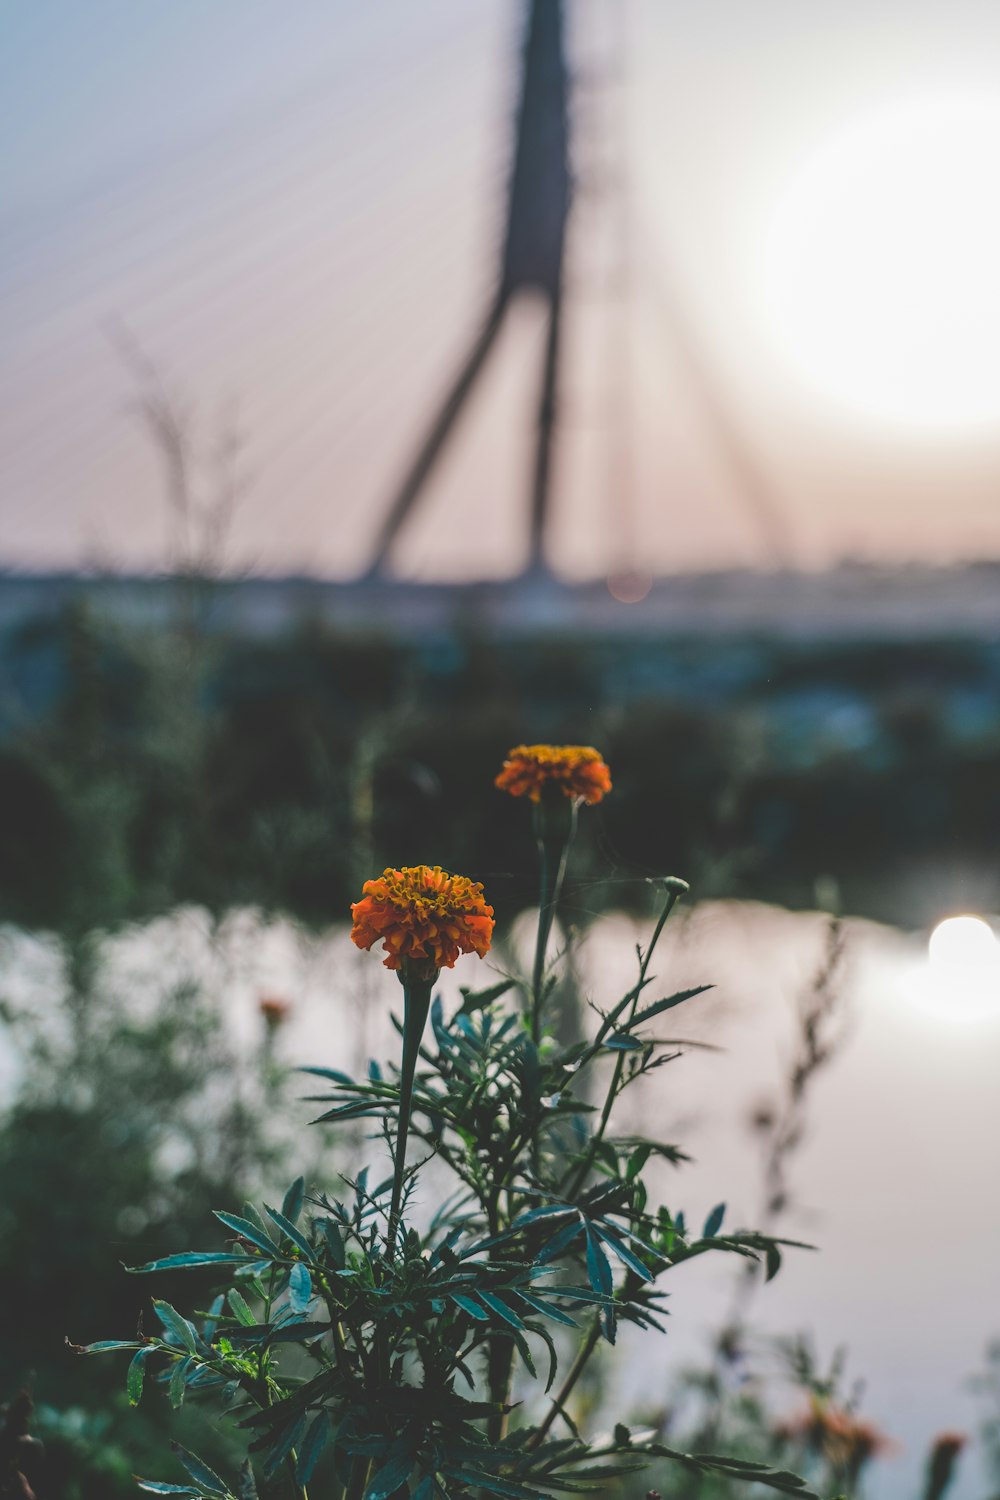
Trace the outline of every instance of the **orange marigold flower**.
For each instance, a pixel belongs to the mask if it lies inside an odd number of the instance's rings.
[[[482,884],[446,872],[439,867],[422,865],[399,870],[387,868],[382,876],[364,883],[362,900],[352,905],[353,925],[351,937],[357,947],[368,950],[380,939],[384,940],[386,967],[397,971],[403,964],[417,964],[427,971],[453,966],[460,954],[473,952],[483,957],[491,946],[494,908],[485,903]]]
[[[544,786],[555,785],[569,798],[581,798],[589,804],[597,804],[612,788],[609,768],[597,750],[589,746],[557,746],[544,744],[531,746],[523,745],[511,749],[495,782],[498,787],[514,796],[528,796],[532,802],[539,802]]]
[[[259,1011],[269,1027],[278,1027],[287,1020],[292,1010],[292,1006],[290,1001],[282,997],[274,995],[265,995],[260,997],[258,1004]]]

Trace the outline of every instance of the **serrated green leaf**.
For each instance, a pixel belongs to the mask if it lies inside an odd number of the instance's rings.
[[[513,988],[514,979],[505,979],[490,987],[477,991],[473,991],[463,986],[461,990],[463,1001],[460,1014],[468,1015],[489,1005]]]
[[[218,1475],[206,1463],[175,1440],[171,1440],[170,1447],[199,1487],[217,1495],[224,1495],[228,1493],[226,1486]]]
[[[93,1343],[86,1346],[74,1347],[74,1351],[83,1354],[89,1354],[140,1349],[144,1347],[139,1341],[106,1340]]]
[[[530,1348],[523,1334],[514,1327],[511,1335],[527,1371],[533,1379],[537,1379],[537,1372]]]
[[[579,1323],[564,1311],[549,1304],[536,1295],[528,1293],[519,1289],[518,1294],[521,1299],[535,1310],[556,1322],[566,1326],[579,1327]]]
[[[442,1472],[459,1483],[474,1489],[481,1488],[502,1496],[509,1500],[545,1500],[538,1492],[516,1482],[476,1469],[461,1467],[442,1466]]]
[[[632,1026],[638,1025],[655,1017],[686,1001],[714,988],[713,984],[704,984],[682,991],[652,1003],[634,1017],[631,1023]]]
[[[580,1220],[565,1226],[550,1239],[537,1255],[538,1264],[544,1264],[558,1257],[582,1231],[584,1226]]]
[[[189,1353],[194,1354],[197,1350],[197,1339],[196,1332],[192,1324],[180,1314],[167,1302],[154,1298],[152,1304],[161,1323],[169,1335],[178,1340]]]
[[[706,1220],[703,1231],[703,1238],[711,1238],[718,1234],[723,1222],[726,1207],[725,1203],[720,1203],[711,1211]]]
[[[286,1427],[268,1451],[263,1466],[265,1477],[271,1477],[288,1457],[304,1435],[308,1417],[304,1413],[295,1421]]]
[[[517,1230],[545,1217],[554,1216],[564,1216],[577,1213],[573,1205],[551,1204],[527,1211],[519,1215],[510,1225],[511,1231]]]
[[[270,1218],[286,1237],[292,1241],[310,1263],[314,1261],[314,1255],[311,1247],[307,1239],[283,1213],[265,1204],[265,1209]]]
[[[531,1322],[525,1326],[546,1344],[549,1356],[549,1370],[545,1388],[545,1395],[550,1391],[558,1368],[558,1354],[553,1340],[547,1330],[536,1322]]]
[[[588,1275],[592,1289],[605,1297],[610,1297],[613,1293],[613,1279],[610,1265],[594,1233],[588,1226],[586,1236],[586,1255]]]
[[[255,1316],[243,1296],[236,1288],[231,1288],[227,1295],[227,1301],[231,1310],[240,1323],[247,1327],[253,1326],[257,1323]]]
[[[186,1357],[175,1360],[169,1384],[169,1398],[171,1406],[176,1410],[182,1405],[185,1391],[187,1374],[192,1364],[191,1357]]]
[[[330,1414],[326,1411],[320,1411],[306,1431],[297,1453],[296,1475],[299,1485],[306,1486],[311,1478],[320,1457],[332,1434],[333,1430]]]
[[[388,1500],[407,1480],[414,1464],[414,1456],[408,1444],[404,1451],[397,1452],[373,1475],[365,1491],[365,1500]]]
[[[329,1250],[331,1260],[335,1268],[344,1269],[346,1262],[346,1251],[343,1238],[339,1227],[330,1218],[325,1218],[320,1221],[320,1226]]]
[[[255,1255],[224,1252],[184,1252],[150,1262],[141,1266],[123,1268],[130,1274],[149,1274],[176,1269],[187,1269],[209,1265],[224,1266],[222,1265],[239,1266],[250,1264],[263,1269],[261,1258]]]
[[[284,1197],[282,1205],[282,1213],[292,1224],[297,1223],[304,1202],[304,1178],[300,1176],[289,1187]]]
[[[476,1294],[481,1301],[514,1329],[521,1329],[524,1325],[520,1318],[500,1297],[493,1293],[477,1290]]]
[[[144,1381],[144,1370],[145,1362],[153,1351],[150,1347],[145,1346],[140,1348],[131,1361],[128,1368],[126,1382],[127,1397],[130,1406],[137,1406],[141,1399]]]
[[[295,1312],[301,1313],[306,1311],[312,1298],[312,1283],[309,1271],[304,1263],[299,1262],[292,1268],[289,1279],[289,1293],[290,1303]]]
[[[601,1239],[613,1252],[619,1260],[644,1282],[651,1282],[654,1278],[652,1273],[625,1244],[601,1226],[595,1226],[595,1231]]]
[[[199,1493],[196,1487],[189,1485],[185,1486],[144,1479],[136,1476],[136,1482],[141,1489],[157,1495],[177,1495],[194,1496]]]
[[[225,1303],[224,1295],[220,1293],[213,1301],[209,1309],[202,1327],[202,1336],[206,1343],[210,1343],[214,1335],[218,1320],[223,1311]]]
[[[236,1488],[236,1494],[239,1500],[258,1500],[256,1480],[252,1464],[249,1459],[245,1459],[240,1467]]]
[[[489,1322],[489,1316],[486,1311],[469,1297],[459,1293],[449,1292],[448,1295],[452,1301],[476,1321]]]
[[[279,1253],[279,1247],[264,1230],[248,1219],[220,1211],[214,1211],[214,1216],[227,1227],[231,1229],[242,1238],[256,1245],[268,1255],[273,1257]]]

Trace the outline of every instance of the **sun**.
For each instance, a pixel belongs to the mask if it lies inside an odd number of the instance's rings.
[[[763,235],[757,265],[760,300],[768,333],[795,374],[824,399],[872,423],[939,436],[1000,424],[1000,97],[959,95],[899,101],[852,120],[810,152],[778,198]]]
[[[925,960],[908,965],[903,976],[903,989],[907,999],[937,1018],[962,1023],[1000,1020],[1000,947],[994,923],[978,915],[962,914],[945,917],[935,927],[929,936]]]

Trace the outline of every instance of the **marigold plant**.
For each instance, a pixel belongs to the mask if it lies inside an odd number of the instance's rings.
[[[700,1233],[688,1227],[683,1212],[657,1200],[647,1165],[683,1161],[683,1152],[657,1139],[616,1133],[612,1113],[621,1096],[682,1054],[649,1030],[665,1013],[695,1000],[708,985],[666,994],[656,987],[652,959],[671,912],[688,887],[676,878],[660,881],[660,910],[632,982],[619,999],[593,998],[586,1032],[568,1044],[547,1032],[544,1006],[556,980],[546,945],[574,823],[553,813],[535,821],[542,880],[533,974],[502,974],[449,1009],[433,991],[440,968],[490,949],[494,916],[478,883],[428,866],[391,870],[368,882],[353,909],[353,942],[368,950],[381,941],[402,988],[401,1055],[386,1067],[373,1062],[360,1080],[318,1065],[304,1070],[323,1081],[321,1124],[337,1129],[361,1120],[373,1123],[372,1161],[392,1163],[390,1176],[344,1164],[343,1193],[309,1192],[299,1177],[278,1207],[216,1212],[229,1240],[225,1247],[180,1253],[138,1268],[143,1274],[199,1267],[221,1283],[216,1299],[190,1315],[154,1298],[158,1332],[89,1346],[130,1351],[128,1394],[137,1403],[150,1368],[178,1405],[187,1394],[217,1401],[248,1441],[249,1457],[240,1476],[219,1476],[194,1454],[175,1449],[187,1477],[181,1483],[141,1480],[151,1492],[208,1500],[252,1500],[258,1483],[284,1483],[302,1500],[309,1485],[344,1500],[468,1500],[475,1494],[521,1500],[581,1491],[602,1494],[653,1458],[671,1460],[690,1474],[756,1481],[798,1497],[810,1493],[795,1475],[746,1460],[676,1451],[620,1421],[605,1436],[593,1436],[573,1420],[574,1392],[597,1348],[615,1343],[621,1324],[663,1331],[664,1280],[684,1261],[711,1251],[761,1259],[770,1278],[780,1266],[782,1241],[743,1229],[724,1230],[724,1207],[713,1210]],[[567,806],[598,800],[611,784],[598,752],[580,747],[519,747],[507,763],[547,748],[534,764],[564,768],[535,782],[568,791]],[[431,1195],[414,1192],[431,1157],[438,1172]],[[440,1189],[440,1173],[451,1175],[454,1192]]]

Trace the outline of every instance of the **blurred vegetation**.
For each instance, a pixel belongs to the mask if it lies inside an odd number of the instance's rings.
[[[182,595],[175,631],[127,634],[81,602],[61,615],[20,627],[6,643],[7,692],[0,701],[0,919],[76,932],[194,901],[213,910],[249,901],[321,924],[345,909],[360,878],[377,865],[432,858],[488,877],[502,916],[531,904],[533,894],[515,830],[490,781],[507,746],[527,739],[597,743],[615,766],[615,796],[602,811],[579,869],[584,880],[610,870],[609,900],[628,903],[630,875],[659,874],[663,863],[689,872],[701,895],[752,895],[794,907],[813,903],[816,880],[836,883],[844,909],[915,927],[950,901],[990,908],[1000,897],[991,833],[1000,818],[1000,651],[984,642],[841,643],[490,642],[465,626],[447,638],[407,641],[351,636],[307,619],[285,637],[253,641],[212,634],[191,623],[198,610]]]

